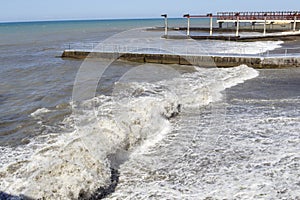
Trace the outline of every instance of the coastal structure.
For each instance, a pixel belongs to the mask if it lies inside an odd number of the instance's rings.
[[[65,50],[62,55],[63,58],[73,58],[77,59],[94,58],[106,59],[113,60],[122,60],[141,63],[171,64],[188,65],[193,65],[205,67],[213,67],[212,64],[213,63],[218,67],[233,67],[241,64],[245,64],[251,67],[256,68],[272,68],[295,67],[300,67],[300,55],[294,55],[290,56],[286,55],[276,56],[248,56],[236,55],[232,56],[216,55],[195,55],[191,54],[185,55],[170,54],[164,53],[157,53],[135,52],[107,52],[88,50],[71,50]]]
[[[300,12],[294,11],[284,12],[220,12],[215,15],[211,13],[204,15],[194,15],[186,14],[182,16],[187,19],[186,35],[170,34],[167,32],[169,31],[167,13],[160,16],[164,18],[164,34],[161,38],[172,39],[193,39],[204,40],[208,39],[221,40],[244,41],[275,40],[290,40],[299,39],[300,35],[300,31],[297,31],[297,22],[300,26]],[[254,68],[268,68],[291,67],[300,67],[300,54],[298,49],[285,50],[285,51],[278,54],[269,55],[269,51],[264,54],[258,54],[254,55],[248,54],[217,54],[213,55],[207,54],[185,53],[156,52],[151,50],[149,51],[145,51],[141,48],[142,51],[131,51],[126,48],[122,51],[117,50],[105,51],[103,47],[102,49],[85,50],[71,49],[69,46],[69,49],[64,51],[62,55],[63,58],[74,58],[78,59],[93,58],[109,59],[130,61],[144,63],[171,64],[209,66],[213,63],[218,67],[232,67],[241,64],[246,64]],[[191,18],[209,18],[209,31],[209,35],[191,35]],[[239,35],[240,27],[240,22],[251,23],[252,29],[253,31],[255,24],[263,25],[263,33]],[[214,30],[213,23],[214,18],[219,25],[218,31],[223,32],[222,24],[227,23],[233,23],[236,28],[231,30],[235,31],[235,35],[227,34],[217,34],[213,35]],[[270,33],[266,34],[267,25],[274,25],[277,24],[292,24],[292,30],[285,32],[283,31]],[[181,31],[185,29],[175,29]]]
[[[300,22],[300,12],[298,11],[279,11],[275,12],[271,11],[273,12],[218,12],[216,16],[217,20],[218,25],[219,23],[219,28],[222,28],[222,24],[225,23],[235,23],[235,24],[244,22],[247,23],[251,23],[252,25],[253,30],[255,25],[256,24],[271,24],[269,25],[278,24],[292,24],[292,27],[293,31],[296,31],[296,24]]]
[[[187,19],[187,31],[186,36],[190,36],[191,23],[190,18],[210,18],[209,36],[213,36],[213,19],[216,19],[216,21],[219,25],[219,30],[217,31],[222,31],[224,23],[230,24],[229,23],[233,24],[236,28],[235,37],[239,37],[240,25],[242,23],[246,23],[251,24],[251,30],[255,30],[256,25],[263,25],[263,36],[266,36],[267,30],[267,25],[269,25],[269,30],[273,30],[274,25],[282,25],[291,24],[290,31],[296,32],[298,27],[300,29],[300,11],[280,11],[275,12],[271,11],[272,12],[218,12],[215,16],[211,13],[204,15],[194,15],[186,14],[182,16]],[[209,37],[205,39],[218,38],[214,37],[209,38]],[[198,38],[193,38],[196,39]]]

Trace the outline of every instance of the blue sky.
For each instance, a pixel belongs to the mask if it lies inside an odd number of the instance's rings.
[[[128,18],[154,18],[158,17],[163,13],[168,13],[170,17],[181,17],[184,13],[197,14],[204,14],[209,12],[226,11],[262,11],[285,10],[300,10],[300,4],[299,0],[147,0],[149,1],[141,0],[74,0],[4,0],[0,0],[0,21],[20,21],[43,20],[81,19],[95,19]]]

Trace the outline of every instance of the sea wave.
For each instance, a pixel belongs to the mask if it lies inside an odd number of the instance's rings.
[[[63,121],[66,123],[72,123],[76,130],[70,133],[54,133],[47,139],[51,142],[34,146],[35,140],[24,146],[24,157],[20,148],[18,152],[10,148],[1,149],[1,151],[19,155],[17,159],[5,164],[0,170],[1,179],[0,190],[13,195],[23,195],[33,198],[60,199],[71,198],[89,198],[97,191],[103,192],[112,182],[113,172],[133,154],[147,152],[148,148],[156,145],[172,128],[169,120],[179,114],[182,109],[205,106],[222,98],[221,92],[226,89],[244,81],[259,76],[257,71],[244,65],[226,69],[208,68],[195,68],[196,72],[183,74],[179,77],[168,80],[158,81],[153,83],[121,82],[116,83],[112,95],[108,96],[101,95],[81,102],[72,102],[73,114]],[[46,110],[40,110],[36,114],[42,113]],[[26,151],[30,149],[30,154]]]

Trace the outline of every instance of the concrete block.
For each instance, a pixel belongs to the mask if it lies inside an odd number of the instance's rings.
[[[165,54],[167,55],[163,55],[162,60],[162,64],[180,64],[180,56],[178,55],[173,55]]]
[[[163,55],[161,54],[145,54],[145,62],[148,63],[156,63],[161,64],[163,60]]]
[[[145,61],[145,55],[143,54],[127,53],[123,54],[120,57],[121,60],[124,60],[132,62],[144,63]]]

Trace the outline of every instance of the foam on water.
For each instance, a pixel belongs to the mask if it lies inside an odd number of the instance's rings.
[[[38,109],[32,113],[30,115],[35,118],[45,113],[51,112],[49,109],[45,108],[41,108],[39,109]]]
[[[184,74],[176,78],[150,83],[120,82],[115,84],[115,93],[111,96],[98,96],[92,99],[81,102],[73,102],[74,111],[73,115],[65,119],[64,123],[75,125],[75,131],[68,133],[53,133],[31,141],[27,145],[21,146],[16,149],[6,148],[1,148],[1,168],[0,173],[1,177],[0,190],[10,194],[17,195],[23,194],[29,197],[55,199],[88,197],[99,188],[104,188],[111,184],[112,168],[118,169],[120,165],[128,160],[131,155],[147,152],[149,148],[154,148],[173,128],[168,120],[175,116],[182,110],[206,105],[221,98],[221,91],[258,75],[257,71],[246,66],[240,66],[235,68],[221,69],[215,69],[195,68],[196,72]],[[34,112],[34,116],[49,111],[45,108]],[[13,156],[15,158],[7,158]]]
[[[281,44],[285,43],[282,41],[256,41],[254,42],[241,42],[243,43],[235,42],[223,42],[220,44],[215,43],[217,44],[215,45],[221,45],[220,48],[217,48],[217,46],[211,50],[210,50],[213,54],[213,52],[217,53],[234,54],[242,54],[240,55],[247,54],[258,54],[273,50],[281,47]]]
[[[299,134],[300,128],[299,109],[295,107],[289,108],[300,102],[299,95],[283,97],[283,100],[273,99],[257,100],[257,93],[252,89],[257,90],[265,84],[258,78],[243,85],[238,86],[226,93],[227,96],[232,90],[234,95],[239,101],[234,99],[227,102],[216,102],[213,110],[205,109],[185,108],[176,121],[171,121],[173,128],[172,132],[166,135],[160,143],[144,152],[132,154],[130,159],[120,167],[120,180],[115,192],[106,199],[246,199],[296,199],[300,198],[299,165]],[[276,80],[270,90],[261,91],[275,91],[274,87],[281,87]],[[251,95],[249,101],[245,95],[249,92],[255,92]],[[257,87],[247,89],[253,85],[258,80]],[[212,111],[218,112],[216,116]],[[279,72],[273,72],[277,76]],[[271,98],[267,94],[265,98]],[[291,90],[295,92],[300,90]]]
[[[111,37],[110,37],[108,41],[103,41],[101,44],[97,45],[97,43],[93,44],[92,43],[88,44],[75,45],[71,48],[93,49],[93,51],[123,52],[136,52],[159,53],[167,53],[183,55],[189,54],[210,55],[222,54],[229,55],[258,55],[262,53],[276,49],[281,47],[281,45],[285,42],[281,41],[263,41],[247,42],[225,41],[204,40],[168,39],[161,39],[160,37],[162,33],[160,32],[148,32],[143,29],[133,29],[135,30],[126,31],[119,35],[117,34]],[[169,34],[176,34],[185,35],[179,32],[173,33],[172,32]]]

